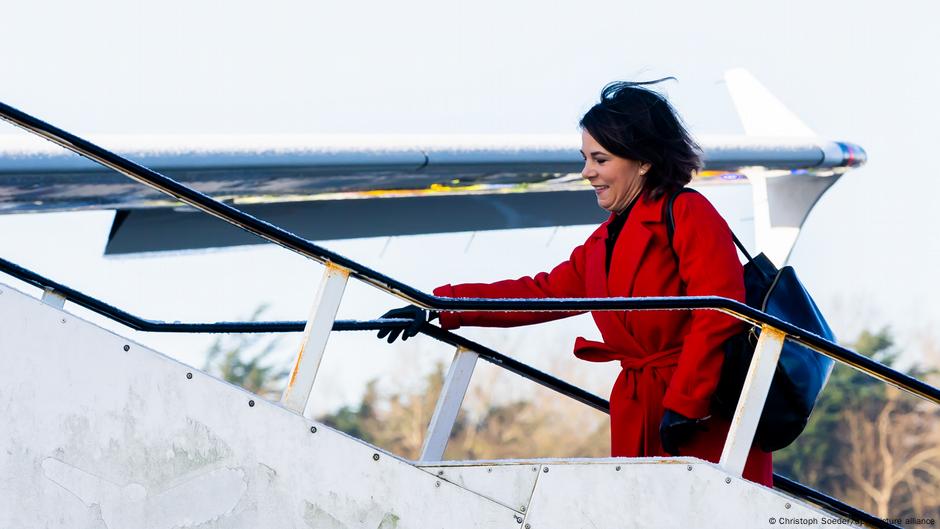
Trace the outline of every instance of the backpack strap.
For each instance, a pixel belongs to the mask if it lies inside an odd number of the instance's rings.
[[[673,239],[675,231],[675,222],[673,210],[675,200],[681,193],[697,193],[699,192],[689,187],[684,187],[669,195],[663,204],[663,213],[666,223],[667,235],[670,247],[675,255],[678,263],[678,256],[673,245]],[[734,242],[737,247],[747,259],[750,264],[754,260],[743,245],[735,235],[729,228]]]

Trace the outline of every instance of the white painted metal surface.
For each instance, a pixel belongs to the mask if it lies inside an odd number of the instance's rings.
[[[803,224],[807,216],[824,192],[838,180],[838,176],[831,176],[826,178],[798,179],[791,176],[770,177],[760,170],[751,171],[744,171],[752,185],[754,235],[757,250],[764,253],[776,266],[780,267],[786,264],[798,238]]]
[[[475,352],[458,347],[442,386],[440,395],[426,433],[421,454],[421,461],[441,461],[468,387],[479,355]]]
[[[800,525],[821,526],[826,514],[778,492],[729,475],[717,466],[691,458],[658,458],[452,462],[419,467],[132,342],[0,284],[0,407],[5,413],[0,433],[0,527],[96,528],[355,528],[511,528],[540,529],[653,527],[740,528],[767,527],[769,518],[801,519]]]
[[[741,476],[751,447],[757,427],[776,368],[782,348],[785,334],[765,324],[762,328],[732,421],[719,463],[721,467],[734,476]]]
[[[795,114],[788,108],[748,71],[742,68],[736,68],[725,71],[725,82],[740,120],[747,136],[814,139],[818,136]]]
[[[286,408],[299,413],[304,413],[332,328],[349,276],[349,270],[328,263],[319,286],[311,312],[306,324],[300,348],[286,388],[280,401]]]
[[[521,461],[453,461],[430,466],[419,464],[420,468],[440,478],[475,492],[517,511],[526,513],[542,464],[538,461],[527,462]]]
[[[742,169],[753,186],[753,199],[756,248],[766,254],[769,259],[779,267],[787,262],[807,216],[819,198],[840,176],[834,172],[823,177],[803,178],[787,171],[766,171],[756,162],[755,167]],[[725,74],[725,82],[747,137],[770,137],[810,141],[819,137],[748,71],[739,68],[728,70]],[[833,142],[821,147],[822,160],[844,160],[846,153],[845,147]],[[780,183],[782,177],[788,180],[784,185]],[[769,180],[775,180],[774,185],[769,187]]]
[[[45,288],[41,300],[45,303],[53,307],[61,309],[63,308],[66,301],[66,297],[62,294],[50,288]]]
[[[0,407],[4,414],[0,437],[0,527],[159,529],[175,527],[228,528],[317,528],[518,528],[521,514],[427,473],[402,460],[125,339],[0,284],[0,363]]]
[[[563,462],[547,463],[542,467],[524,522],[528,529],[569,528],[594,528],[641,529],[658,528],[694,529],[715,527],[754,529],[795,525],[780,518],[801,519],[800,527],[833,527],[825,523],[836,519],[771,489],[740,479],[732,478],[713,465],[693,459],[631,458],[619,463]]]

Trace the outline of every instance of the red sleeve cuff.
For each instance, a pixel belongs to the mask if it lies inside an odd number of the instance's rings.
[[[442,311],[439,315],[439,319],[441,327],[446,330],[458,329],[461,325],[460,316],[458,312],[446,312]],[[454,289],[451,284],[447,284],[435,288],[432,293],[436,296],[443,297],[455,297]]]

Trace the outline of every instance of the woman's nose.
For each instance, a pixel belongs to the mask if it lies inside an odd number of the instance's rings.
[[[585,163],[583,168],[581,172],[582,178],[589,179],[596,176],[596,173],[590,165],[589,163]]]

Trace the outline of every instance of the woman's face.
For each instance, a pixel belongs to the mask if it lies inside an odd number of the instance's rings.
[[[598,143],[586,130],[582,130],[582,141],[581,154],[585,161],[582,175],[592,186],[596,194],[598,205],[606,210],[617,213],[622,212],[643,187],[645,173],[649,170],[650,164],[624,158],[611,154]]]

